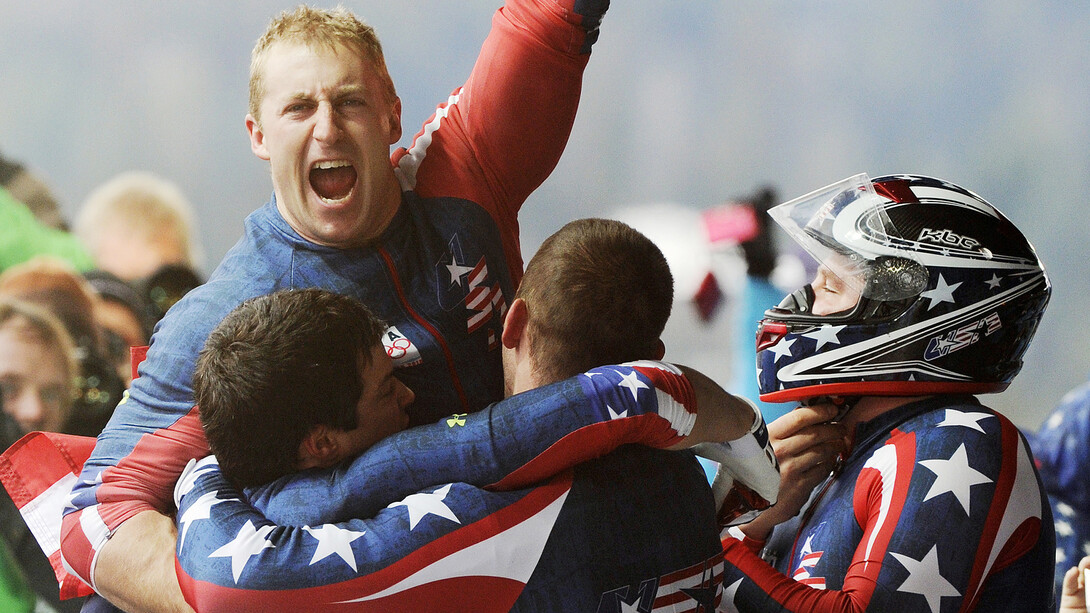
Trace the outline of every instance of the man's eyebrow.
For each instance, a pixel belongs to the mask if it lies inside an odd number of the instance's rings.
[[[331,98],[335,100],[342,99],[346,97],[364,95],[368,92],[368,88],[362,84],[347,84],[335,89],[332,93]]]

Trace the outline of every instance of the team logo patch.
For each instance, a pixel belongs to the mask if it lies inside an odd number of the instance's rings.
[[[395,326],[390,326],[382,336],[382,342],[387,354],[393,361],[395,367],[404,367],[417,365],[422,362],[422,358],[418,349],[407,336],[403,335]]]

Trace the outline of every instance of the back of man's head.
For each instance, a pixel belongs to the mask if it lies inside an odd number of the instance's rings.
[[[378,342],[386,326],[361,303],[353,298],[313,288],[297,290],[284,290],[248,300],[229,313],[211,333],[197,360],[193,381],[194,395],[211,452],[215,453],[226,477],[239,487],[258,486],[295,471],[298,464],[300,444],[312,427],[321,424],[345,431],[357,427],[356,407],[362,392],[360,372],[369,364],[371,349]]]
[[[581,219],[569,223],[545,240],[528,265],[516,297],[525,300],[529,314],[530,347],[535,370],[542,382],[559,380],[601,365],[660,357],[660,336],[670,314],[673,294],[673,278],[663,254],[651,240],[622,222],[604,219]]]

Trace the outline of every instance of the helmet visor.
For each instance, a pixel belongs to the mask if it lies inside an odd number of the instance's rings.
[[[769,214],[782,228],[820,264],[865,298],[882,301],[901,300],[921,291],[927,280],[927,270],[906,252],[894,246],[900,235],[884,210],[884,205],[890,201],[877,193],[867,174],[858,174],[770,209]]]

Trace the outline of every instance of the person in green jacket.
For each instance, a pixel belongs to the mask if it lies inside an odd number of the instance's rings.
[[[80,272],[90,270],[93,266],[92,260],[86,249],[75,236],[67,232],[43,225],[24,204],[15,199],[6,189],[0,187],[0,271],[38,255],[53,255],[67,262]]]

